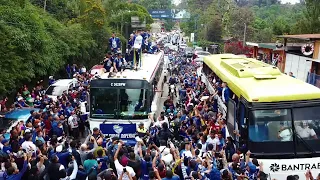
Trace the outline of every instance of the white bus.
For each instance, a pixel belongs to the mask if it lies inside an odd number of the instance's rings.
[[[102,74],[99,79],[92,80],[90,86],[90,98],[89,102],[90,108],[89,119],[90,125],[90,129],[99,128],[104,135],[111,137],[118,136],[129,144],[135,143],[135,137],[137,126],[143,121],[145,128],[150,127],[151,119],[157,110],[157,105],[159,104],[161,96],[161,91],[163,84],[163,76],[164,54],[161,50],[158,54],[143,54],[141,66],[138,70],[133,70],[127,69],[122,72],[112,77],[108,77],[109,73]]]

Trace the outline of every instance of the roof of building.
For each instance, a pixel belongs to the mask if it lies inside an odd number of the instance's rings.
[[[277,36],[283,38],[299,39],[309,40],[314,39],[320,39],[320,34],[300,34],[296,35],[285,35]]]
[[[204,63],[209,66],[210,69],[214,71],[216,75],[220,77],[222,81],[227,82],[229,87],[238,97],[242,96],[250,102],[273,102],[288,101],[303,100],[320,99],[320,89],[297,79],[281,73],[278,68],[257,60],[250,58],[246,58],[231,54],[221,54],[204,57]]]
[[[270,49],[275,50],[284,50],[283,46],[282,48],[277,48],[276,45],[278,43],[260,43],[246,42],[247,47],[248,46],[252,46],[260,48]],[[287,47],[300,47],[302,46],[306,44],[304,43],[287,43]]]

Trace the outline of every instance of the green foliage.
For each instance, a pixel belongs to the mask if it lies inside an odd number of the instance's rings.
[[[45,5],[44,0],[0,0],[0,56],[1,60],[0,67],[0,95],[4,95],[8,93],[14,92],[16,88],[23,84],[32,80],[56,74],[59,71],[68,63],[75,63],[84,65],[90,68],[93,65],[101,61],[108,46],[108,40],[115,25],[121,24],[122,19],[119,19],[119,14],[112,13],[114,11],[123,14],[125,20],[130,22],[130,16],[138,16],[146,19],[147,25],[153,21],[148,12],[144,7],[136,4],[130,4],[125,1],[93,0],[47,0]],[[126,40],[120,33],[119,36],[124,45]],[[126,14],[127,10],[131,12]]]
[[[320,33],[320,11],[319,0],[301,0],[300,3],[292,5],[290,4],[280,4],[278,0],[195,0],[188,0],[189,11],[191,12],[191,17],[190,21],[181,23],[182,30],[188,33],[195,32],[200,39],[217,42],[217,38],[213,36],[222,34],[222,37],[233,37],[241,41],[244,39],[244,35],[246,35],[246,41],[261,42],[274,42],[277,36],[285,34]],[[219,18],[221,18],[221,22],[219,22]]]
[[[149,10],[158,9],[171,9],[172,7],[172,5],[171,0],[135,0],[132,2],[134,2],[140,5],[145,7],[145,8]]]
[[[90,34],[82,29],[80,25],[65,26],[50,16],[44,13],[42,9],[39,9],[27,3],[22,9],[21,6],[13,6],[13,4],[8,4],[0,6],[0,15],[2,18],[0,22],[1,43],[0,54],[2,61],[0,64],[1,69],[0,74],[1,81],[0,90],[0,94],[11,92],[19,85],[23,82],[29,81],[33,78],[53,74],[63,67],[67,58],[78,55],[81,50],[94,46],[94,43],[91,39]]]
[[[318,0],[305,0],[305,8],[303,12],[303,14],[300,19],[295,25],[295,32],[300,33],[304,32],[305,33],[320,33],[320,5],[319,7],[320,1]]]

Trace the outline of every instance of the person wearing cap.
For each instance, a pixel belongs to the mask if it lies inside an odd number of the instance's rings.
[[[29,105],[25,103],[24,99],[22,98],[24,97],[19,96],[21,97],[18,97],[16,104],[15,102],[16,107],[21,108],[25,107],[29,107]]]
[[[9,141],[7,139],[3,139],[1,142],[1,143],[3,146],[2,151],[5,153],[10,154],[12,151],[12,149],[10,145],[9,146]]]
[[[138,135],[140,138],[144,138],[147,134],[148,136],[148,130],[144,127],[144,123],[142,122],[140,122],[140,123],[137,130]]]
[[[122,149],[123,143],[121,140],[118,144],[118,148],[114,156],[114,162],[118,176],[119,177],[126,171],[131,175],[132,179],[136,180],[136,176],[135,178],[136,173],[134,171],[132,167],[128,166],[128,159],[125,155],[121,156],[120,163],[118,159],[120,150]],[[122,177],[122,180],[130,180],[129,176],[126,174],[125,173]]]
[[[116,53],[116,52],[120,51],[121,46],[121,42],[119,38],[117,36],[116,38],[116,33],[114,32],[113,31],[112,36],[109,40],[109,46],[112,52]]]

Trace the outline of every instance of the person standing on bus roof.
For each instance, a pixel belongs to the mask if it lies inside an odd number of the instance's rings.
[[[136,61],[134,62],[138,63],[140,58],[140,51],[142,47],[143,39],[143,37],[141,35],[141,30],[137,30],[137,32],[134,39],[135,39],[134,42],[134,47],[136,50]]]
[[[230,97],[230,90],[227,85],[227,82],[223,82],[222,85],[222,100],[225,104],[229,102],[228,101]]]
[[[109,40],[109,47],[110,47],[112,52],[117,53],[115,52],[120,51],[121,46],[121,42],[119,38],[115,36],[117,35],[115,34],[113,31],[112,36]]]

